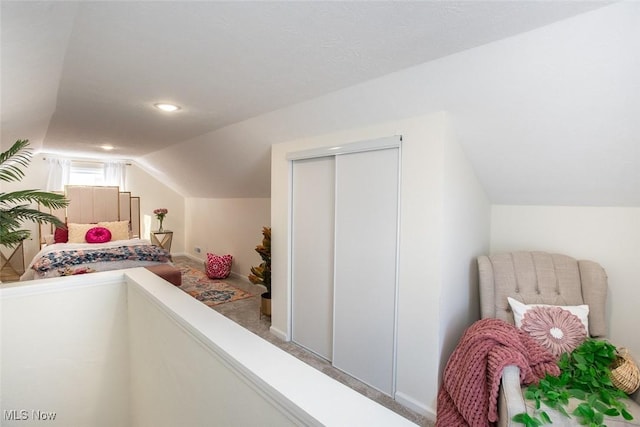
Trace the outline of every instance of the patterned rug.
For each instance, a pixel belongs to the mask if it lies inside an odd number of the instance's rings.
[[[179,288],[210,307],[224,303],[234,301],[254,296],[252,294],[244,291],[236,287],[217,279],[211,279],[206,276],[205,272],[181,263],[177,262],[173,264],[182,271],[182,284]]]

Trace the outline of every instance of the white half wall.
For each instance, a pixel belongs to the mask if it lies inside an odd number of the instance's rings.
[[[158,427],[223,425],[228,426],[416,426],[413,422],[333,379],[218,313],[144,268],[131,269],[32,281],[26,284],[11,284],[0,287],[0,314],[2,338],[0,342],[0,410],[2,427],[29,425],[78,426]]]
[[[129,366],[127,289],[122,280],[113,280],[117,273],[96,274],[90,278],[84,275],[54,279],[40,280],[2,290],[0,305],[0,373],[0,413],[2,426],[40,425],[109,427],[114,426],[129,426]],[[38,416],[40,412],[55,415],[45,421]],[[17,416],[8,415],[6,411],[18,411]]]
[[[488,247],[488,203],[461,150],[450,136],[449,122],[444,112],[405,119],[277,144],[272,147],[272,188],[271,211],[273,239],[272,244],[272,330],[281,337],[290,338],[290,268],[288,261],[290,236],[289,211],[290,165],[286,158],[288,152],[397,135],[402,135],[401,182],[400,194],[401,204],[398,320],[397,385],[396,399],[406,406],[429,417],[434,415],[440,373],[442,368],[440,343],[444,341],[440,334],[455,335],[454,340],[458,339],[460,325],[440,326],[442,311],[441,306],[477,312],[477,308],[471,308],[470,265],[479,248]],[[446,247],[453,253],[445,252],[444,236],[458,237],[464,241]],[[465,197],[465,201],[452,203],[444,194],[446,189],[456,190],[452,198]],[[459,206],[468,209],[467,213],[457,214],[445,220]],[[443,288],[450,285],[449,280],[456,280],[454,291],[443,293]],[[444,230],[448,227],[460,227],[460,231]],[[471,229],[471,236],[460,236]],[[445,172],[446,166],[452,166],[451,171]],[[455,302],[448,301],[455,296]]]
[[[262,228],[270,225],[270,198],[216,199],[187,198],[185,202],[186,206],[186,216],[189,220],[186,225],[186,253],[195,258],[206,260],[207,251],[220,255],[229,254],[233,255],[232,272],[246,279],[252,266],[258,266],[262,261],[254,249],[262,240]],[[201,249],[200,254],[195,251],[196,247]]]
[[[640,334],[636,331],[640,321],[638,306],[640,296],[640,208],[608,207],[521,206],[496,205],[492,209],[491,254],[518,250],[538,250],[565,254],[575,258],[592,260],[601,264],[607,272],[609,287],[608,303],[609,337],[614,344],[627,347],[636,358],[640,357]]]

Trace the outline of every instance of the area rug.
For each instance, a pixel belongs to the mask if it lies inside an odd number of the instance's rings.
[[[175,266],[180,269],[182,276],[182,285],[178,288],[210,307],[254,296],[253,295],[234,286],[217,279],[211,279],[206,276],[205,272],[183,264],[175,263]]]

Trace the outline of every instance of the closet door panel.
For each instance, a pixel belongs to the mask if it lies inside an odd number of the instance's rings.
[[[334,239],[335,161],[332,156],[313,159],[293,161],[292,219],[292,340],[322,357],[331,361],[332,350],[333,308],[333,279]]]
[[[338,156],[336,160],[336,202],[334,328],[334,343],[333,362],[334,366],[389,395],[393,395],[394,371],[395,316],[398,209],[399,149],[386,149]]]

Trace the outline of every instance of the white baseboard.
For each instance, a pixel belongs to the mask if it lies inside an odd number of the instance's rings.
[[[189,253],[174,253],[173,256],[184,256],[193,260],[196,261],[204,262],[204,259],[200,258],[199,258]]]
[[[269,330],[273,335],[282,340],[287,342],[290,341],[290,340],[287,334],[277,328],[273,327],[275,326],[270,326]]]
[[[402,405],[408,408],[417,413],[426,417],[431,421],[436,421],[436,411],[432,408],[401,392],[396,391],[395,396],[395,400]]]
[[[247,275],[243,275],[239,273],[232,271],[231,270],[230,276],[231,276],[235,279],[240,280],[246,283],[246,284],[250,284],[253,285],[249,280]]]
[[[183,252],[173,252],[170,254],[172,257],[177,256],[181,256],[192,257],[188,254]]]

